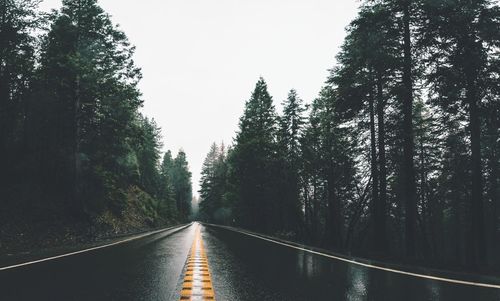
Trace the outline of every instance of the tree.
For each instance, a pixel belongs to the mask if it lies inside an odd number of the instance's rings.
[[[54,163],[42,166],[42,179],[50,174],[57,174],[61,176],[48,185],[48,194],[57,195],[62,186],[68,188],[59,198],[73,201],[69,205],[76,212],[90,212],[103,206],[93,200],[105,198],[113,190],[126,188],[126,181],[115,172],[121,168],[120,163],[130,149],[127,143],[129,137],[135,135],[133,125],[137,110],[141,103],[136,85],[140,77],[140,72],[134,65],[132,60],[133,50],[124,33],[115,28],[107,15],[97,4],[95,0],[65,0],[60,12],[53,16],[54,22],[44,42],[42,53],[38,93],[42,97],[35,110],[40,113],[45,124],[32,130],[41,133],[38,148],[44,149],[42,161]],[[117,203],[121,195],[117,193]]]
[[[130,45],[125,34],[114,25],[109,16],[94,0],[64,0],[61,9],[48,14],[37,11],[38,0],[0,0],[0,181],[3,205],[0,232],[15,230],[9,236],[17,239],[38,237],[37,232],[59,229],[54,235],[61,238],[100,234],[93,231],[108,228],[128,230],[162,225],[180,220],[176,213],[172,180],[169,170],[160,165],[161,131],[154,121],[143,116],[139,111],[142,101],[137,85],[141,77],[140,71],[133,62],[134,47]],[[190,181],[184,191],[189,200],[182,203],[183,213],[186,217],[190,200]]]
[[[343,123],[341,116],[336,109],[336,105],[337,99],[335,90],[328,86],[322,89],[318,98],[313,102],[311,114],[311,119],[317,119],[319,127],[319,137],[320,145],[318,151],[318,156],[321,168],[319,173],[325,184],[325,207],[327,211],[325,218],[325,234],[324,242],[326,246],[339,250],[343,250],[344,246],[344,231],[346,220],[344,209],[348,203],[354,202],[354,191],[356,184],[354,159],[357,153],[356,148],[357,141],[354,139],[355,133],[351,127]]]
[[[483,121],[481,114],[485,99],[489,89],[487,80],[490,76],[489,61],[493,47],[500,41],[498,34],[490,34],[499,26],[498,7],[491,7],[490,1],[465,1],[448,1],[426,2],[425,9],[427,18],[426,37],[422,43],[428,49],[448,49],[431,55],[432,68],[428,78],[430,85],[435,93],[439,95],[438,104],[450,112],[458,108],[463,109],[467,112],[468,129],[470,142],[471,173],[471,191],[469,204],[470,212],[468,223],[467,261],[470,266],[477,266],[478,262],[486,260],[486,241],[485,236],[483,192],[484,188],[483,157],[481,150],[481,125]]]
[[[203,164],[200,183],[200,214],[205,221],[228,224],[230,221],[231,214],[229,206],[226,201],[227,181],[227,171],[226,150],[224,144],[219,147],[215,142],[211,147]]]
[[[410,25],[412,12],[411,0],[403,0],[401,4],[403,13],[403,74],[402,78],[404,90],[402,107],[403,117],[403,161],[402,166],[403,184],[402,188],[406,214],[405,219],[405,229],[406,253],[409,258],[415,258],[416,254],[415,248],[417,208],[414,160],[414,147],[413,108],[413,98],[414,88],[412,74],[413,56],[412,52],[411,29]]]
[[[160,206],[160,212],[165,216],[169,218],[174,218],[178,215],[173,184],[173,181],[171,175],[171,171],[173,167],[173,160],[170,149],[164,155],[161,163],[159,172],[160,176],[159,194]]]
[[[41,26],[42,19],[36,9],[40,1],[32,0],[1,0],[0,5],[0,136],[0,164],[2,171],[0,175],[0,182],[7,188],[17,186],[22,177],[27,176],[17,168],[25,155],[24,141],[26,134],[25,129],[27,125],[26,119],[28,115],[27,109],[35,76],[36,41],[38,37],[34,34]]]
[[[159,197],[160,195],[161,184],[160,173],[158,167],[160,156],[160,150],[162,146],[161,141],[161,133],[159,128],[154,120],[150,120],[147,118],[140,118],[140,128],[141,132],[140,139],[142,140],[137,150],[137,154],[139,174],[141,188],[154,197]]]
[[[301,208],[299,191],[300,185],[300,148],[300,138],[302,134],[305,123],[305,119],[303,115],[305,110],[302,99],[299,98],[295,90],[290,90],[288,97],[283,103],[283,115],[278,118],[279,126],[277,135],[278,151],[278,155],[281,166],[280,178],[282,179],[282,186],[280,215],[281,215],[281,225],[284,230],[290,230],[296,232],[300,230],[301,222]]]
[[[272,98],[269,94],[264,79],[260,78],[256,85],[251,97],[246,103],[244,113],[240,120],[238,133],[236,139],[234,149],[230,157],[232,186],[235,190],[234,194],[237,198],[236,203],[237,217],[240,224],[249,228],[266,232],[272,231],[278,228],[274,217],[278,215],[278,210],[276,202],[276,193],[274,189],[276,165],[276,133],[277,127],[275,110]]]
[[[339,66],[332,71],[329,81],[337,86],[339,102],[338,109],[347,117],[353,118],[364,108],[369,112],[370,144],[372,192],[372,215],[374,236],[372,240],[373,248],[377,254],[384,254],[387,247],[387,210],[388,196],[387,187],[386,132],[386,118],[385,114],[388,106],[393,98],[395,88],[393,82],[398,65],[398,31],[394,17],[383,4],[375,4],[362,7],[358,18],[352,22],[349,28],[349,32],[341,52],[338,56]]]
[[[173,160],[172,165],[170,172],[170,178],[172,179],[172,183],[177,209],[180,219],[186,220],[190,214],[191,209],[192,193],[191,173],[189,170],[186,154],[183,150],[179,150],[179,151],[175,159]]]
[[[203,163],[201,174],[200,187],[199,194],[200,192],[200,212],[206,220],[210,222],[214,222],[215,218],[215,212],[220,205],[220,196],[216,194],[214,187],[217,185],[216,181],[216,169],[217,161],[219,156],[219,152],[217,144],[213,143],[208,154]]]

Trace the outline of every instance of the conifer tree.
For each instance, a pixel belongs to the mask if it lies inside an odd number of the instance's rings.
[[[89,204],[90,200],[105,198],[113,190],[118,191],[126,188],[126,183],[114,170],[120,167],[121,158],[128,154],[127,137],[133,136],[133,125],[137,110],[141,103],[136,85],[141,75],[132,60],[133,50],[124,33],[116,29],[105,12],[98,6],[96,0],[64,0],[62,10],[53,16],[54,21],[43,45],[38,92],[41,96],[40,106],[43,119],[47,121],[41,129],[40,148],[45,148],[43,161],[55,163],[43,166],[44,178],[48,174],[59,174],[59,178],[49,185],[49,194],[61,190],[61,186],[68,187],[59,198],[72,200],[71,206],[75,212],[92,211],[96,204]]]
[[[42,27],[42,19],[36,9],[40,1],[32,0],[0,0],[0,7],[0,170],[0,186],[7,188],[1,191],[9,191],[25,178],[30,177],[30,173],[24,172],[18,168],[25,156],[26,152],[25,143],[27,120],[29,112],[27,110],[31,96],[31,91],[35,79],[36,45],[37,38],[36,31]]]
[[[300,184],[300,139],[305,123],[305,118],[303,114],[305,110],[302,99],[299,98],[295,90],[291,90],[288,95],[287,99],[283,102],[283,115],[279,117],[279,127],[277,136],[278,148],[278,155],[281,166],[281,187],[282,191],[280,199],[281,204],[279,213],[281,217],[281,227],[285,230],[289,230],[297,232],[302,223],[300,214],[301,208],[299,192]]]
[[[241,224],[247,227],[267,232],[275,230],[278,226],[274,218],[279,209],[276,203],[276,192],[274,188],[276,165],[276,133],[277,129],[276,114],[272,98],[269,94],[264,79],[260,78],[255,87],[250,99],[246,102],[244,114],[241,118],[233,152],[231,156],[232,174],[234,181],[233,186],[238,199],[237,204],[238,219]]]
[[[191,173],[189,170],[186,154],[183,150],[179,150],[179,151],[172,163],[172,166],[170,172],[170,178],[172,179],[172,183],[177,209],[180,219],[181,219],[186,221],[191,212],[192,190]]]

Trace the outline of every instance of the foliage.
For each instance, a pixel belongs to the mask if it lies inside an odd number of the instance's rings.
[[[154,121],[138,113],[142,103],[141,94],[137,87],[142,74],[133,61],[134,50],[125,34],[112,23],[108,14],[93,0],[64,0],[61,9],[46,16],[35,10],[39,1],[19,0],[2,0],[0,7],[1,22],[0,27],[0,108],[1,118],[0,153],[2,169],[2,191],[5,211],[11,216],[2,215],[1,219],[6,224],[21,216],[28,220],[35,215],[41,224],[49,224],[54,216],[70,224],[100,220],[100,216],[111,216],[126,222],[131,211],[147,228],[186,219],[188,215],[191,189],[185,154],[180,154],[171,166],[160,165],[162,144],[161,131]],[[181,209],[174,205],[176,198],[180,198]],[[182,190],[182,196],[173,192],[174,188]]]
[[[325,86],[317,97],[308,107],[309,118],[304,118],[304,108],[294,89],[283,104],[283,115],[277,116],[264,79],[259,80],[240,120],[239,131],[230,152],[226,155],[214,144],[205,162],[200,192],[206,220],[234,224],[263,232],[277,234],[291,233],[294,238],[338,250],[365,256],[426,262],[433,265],[464,266],[475,269],[498,264],[499,213],[498,144],[499,85],[500,7],[492,1],[432,0],[372,0],[361,3],[358,16],[348,25],[346,38]],[[231,218],[219,220],[213,218],[215,211],[228,207]],[[222,176],[215,176],[218,169]]]

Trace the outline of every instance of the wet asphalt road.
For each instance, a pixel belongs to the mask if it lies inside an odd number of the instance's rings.
[[[148,237],[103,249],[4,271],[0,271],[0,300],[173,300],[177,299],[176,287],[194,236],[194,227],[190,226],[179,231],[171,230]]]
[[[389,300],[455,300],[500,300],[500,289],[481,288],[412,277],[372,269],[343,262],[280,245],[219,227],[201,226],[201,233],[209,263],[216,300]],[[133,241],[103,249],[0,272],[0,300],[178,300],[183,279],[185,262],[194,238],[196,224],[180,230],[171,230]]]
[[[222,228],[207,226],[202,236],[206,244],[207,254],[210,264],[216,297],[220,300],[336,300],[413,301],[430,300],[477,301],[500,300],[500,289],[482,288],[419,278],[382,271],[351,264],[255,238]]]

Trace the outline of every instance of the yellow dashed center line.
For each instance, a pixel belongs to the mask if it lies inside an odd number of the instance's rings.
[[[207,258],[204,248],[199,225],[196,225],[195,238],[188,257],[186,270],[181,292],[180,300],[184,301],[187,300],[211,300],[215,301],[215,297]]]

